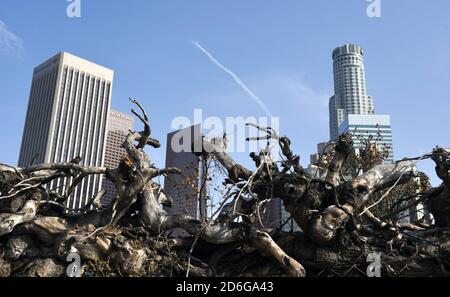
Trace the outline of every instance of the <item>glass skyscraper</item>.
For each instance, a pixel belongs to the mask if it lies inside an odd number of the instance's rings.
[[[384,161],[388,163],[393,162],[394,160],[392,144],[392,132],[390,119],[390,115],[360,115],[350,114],[345,117],[344,121],[339,128],[339,134],[350,133],[353,141],[356,152],[358,153],[359,149],[364,147],[364,141],[370,137],[374,138],[374,142],[378,145],[380,150],[386,150],[390,153]]]

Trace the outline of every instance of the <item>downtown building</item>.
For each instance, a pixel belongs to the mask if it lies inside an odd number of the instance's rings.
[[[379,115],[375,114],[375,107],[373,98],[367,94],[364,60],[364,51],[360,46],[353,44],[346,44],[336,48],[332,51],[334,86],[334,94],[329,101],[329,123],[330,141],[317,144],[317,153],[311,155],[310,160],[310,164],[306,170],[315,178],[323,178],[326,171],[320,167],[323,155],[333,149],[333,142],[337,141],[340,135],[347,133],[351,135],[354,145],[355,153],[359,154],[364,142],[370,138],[378,146],[380,150],[389,150],[389,156],[383,161],[386,163],[392,163],[394,159],[391,122],[389,115]]]
[[[365,130],[373,132],[374,127],[364,124],[364,117],[368,118],[376,113],[373,100],[371,96],[367,95],[364,59],[364,51],[360,46],[352,44],[346,44],[336,48],[332,51],[333,68],[334,94],[329,100],[329,129],[330,141],[317,144],[317,152],[310,156],[310,164],[307,171],[318,179],[323,173],[318,167],[319,163],[322,159],[323,154],[332,148],[332,143],[338,140],[339,136],[344,133],[351,132],[349,128],[354,129],[357,124],[353,118],[348,118],[349,115],[362,115],[358,119],[362,120],[361,124],[359,128],[369,128]],[[366,120],[372,124],[376,121]],[[354,148],[359,151],[357,147]]]
[[[389,115],[375,115],[375,109],[374,102],[371,96],[367,95],[364,61],[364,54],[363,50],[360,46],[352,44],[346,44],[333,50],[332,56],[333,62],[334,87],[335,93],[329,100],[330,141],[336,141],[343,133],[349,133],[352,137],[357,155],[364,142],[370,138],[378,145],[380,150],[389,150],[389,155],[385,160],[386,163],[393,162],[393,151],[391,121]]]
[[[350,132],[357,155],[359,153],[359,149],[364,147],[364,141],[372,137],[379,150],[386,150],[390,153],[384,160],[385,163],[392,163],[394,162],[391,124],[389,115],[368,115],[350,114],[345,117],[344,121],[339,128],[339,135]]]
[[[261,210],[258,214],[258,211],[256,215],[255,225],[259,227],[266,228],[271,228],[275,229],[280,227],[289,217],[286,216],[287,212],[285,210],[281,199],[276,197],[275,197],[265,205],[265,209]],[[284,226],[290,226],[291,223],[295,224],[292,219]],[[261,223],[259,220],[260,217]]]
[[[324,168],[322,168],[321,164],[325,164],[328,160],[325,160],[325,156],[330,154],[334,149],[333,143],[331,142],[323,142],[318,144],[317,145],[317,153],[310,155],[310,163],[306,170],[313,178],[325,178],[325,177],[327,170]]]
[[[360,46],[352,44],[346,44],[336,48],[332,52],[333,65],[334,89],[335,94],[329,99],[329,120],[330,142],[319,143],[317,154],[311,155],[311,162],[309,170],[315,174],[317,165],[323,153],[323,148],[329,148],[330,143],[338,140],[339,136],[345,133],[351,134],[357,155],[365,140],[370,138],[378,145],[380,150],[389,150],[389,155],[385,160],[386,163],[393,162],[394,158],[393,147],[391,121],[389,115],[379,115],[375,114],[375,107],[373,98],[367,94],[364,61],[364,54],[363,50]]]
[[[212,201],[213,197],[207,197],[210,183],[210,176],[205,176],[209,160],[192,153],[201,151],[201,139],[203,135],[201,124],[199,124],[167,134],[166,161],[165,167],[175,167],[181,170],[182,175],[166,175],[164,181],[164,193],[172,199],[172,203],[170,207],[164,207],[170,215],[181,214],[185,214],[200,220],[204,220],[208,218],[208,211],[213,212],[214,208]],[[254,222],[255,226],[263,228],[276,228],[281,226],[282,216],[282,201],[278,198],[274,198],[266,204],[264,209],[259,212]],[[189,234],[181,229],[177,229],[171,234],[174,236],[186,236]],[[207,202],[211,200],[210,205]]]
[[[202,132],[201,125],[199,124],[167,134],[166,159],[165,167],[175,167],[181,170],[181,175],[166,175],[164,181],[164,193],[172,199],[171,207],[165,207],[166,211],[171,215],[185,214],[200,220],[204,220],[207,216],[208,205],[207,204],[207,182],[204,178],[204,173],[205,163],[200,157],[193,153],[193,149],[192,145],[197,139],[202,137]],[[186,236],[189,234],[181,229],[175,229],[172,236]]]
[[[375,111],[372,97],[368,96],[366,90],[366,86],[363,49],[359,45],[347,44],[333,50],[332,56],[333,60],[334,92],[336,93],[329,99],[329,118],[330,140],[335,142],[339,136],[339,127],[345,120],[346,116],[350,114],[367,115],[373,115]]]
[[[381,151],[388,151],[388,156],[384,159],[384,163],[394,163],[394,158],[391,119],[389,115],[379,115],[375,113],[374,103],[372,98],[366,94],[365,74],[363,60],[363,52],[362,48],[356,45],[347,44],[337,48],[333,52],[333,60],[335,91],[335,95],[330,98],[329,110],[330,114],[330,141],[336,141],[341,134],[348,133],[351,135],[353,141],[356,154],[359,154],[360,150],[364,148],[365,142],[370,138],[372,143],[376,144]],[[429,221],[428,213],[422,204],[418,205],[410,209],[404,211],[400,216],[403,223],[415,222],[425,217]],[[415,178],[414,182],[420,185],[420,178]],[[320,158],[320,151],[318,155]]]
[[[81,166],[104,166],[106,139],[106,127],[109,112],[114,71],[65,52],[61,52],[34,69],[30,94],[18,165],[24,167],[33,164],[69,162],[78,157],[82,157]],[[67,202],[67,206],[71,208],[83,207],[89,199],[102,188],[102,176],[88,176],[81,182]],[[62,194],[71,182],[71,178],[62,178],[51,182],[49,187]]]
[[[110,110],[107,125],[107,133],[105,155],[104,166],[108,168],[114,168],[118,167],[121,160],[127,153],[123,146],[127,136],[132,129],[133,131],[134,121],[132,116],[115,110]],[[102,204],[108,204],[113,201],[116,195],[116,188],[113,182],[112,182],[104,176],[102,188],[108,193],[102,198]]]

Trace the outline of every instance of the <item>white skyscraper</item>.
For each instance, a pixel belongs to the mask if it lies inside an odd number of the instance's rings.
[[[81,164],[85,166],[103,166],[105,153],[106,125],[110,107],[112,84],[114,72],[109,69],[67,53],[63,51],[34,69],[31,89],[23,136],[19,160],[19,166],[27,166],[31,164],[68,162],[79,156],[83,158]],[[89,176],[79,185],[68,203],[68,207],[75,208],[83,206],[89,198],[102,188],[102,178],[98,176]],[[65,178],[52,182],[51,187],[62,193],[70,180]]]
[[[333,58],[334,84],[335,94],[331,97],[329,102],[330,124],[330,138],[332,141],[337,139],[339,135],[339,127],[344,120],[346,115],[350,114],[369,115],[374,114],[374,106],[372,98],[368,96],[366,91],[365,74],[363,57],[364,53],[360,46],[351,44],[346,44],[335,49],[332,56]]]

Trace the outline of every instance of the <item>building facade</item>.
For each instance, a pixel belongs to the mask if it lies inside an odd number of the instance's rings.
[[[329,161],[327,157],[330,153],[334,151],[334,143],[330,142],[323,142],[318,144],[317,145],[317,153],[310,155],[310,163],[305,170],[314,178],[324,178],[327,170],[323,168]]]
[[[164,190],[165,194],[172,198],[172,206],[166,208],[169,214],[185,214],[201,220],[207,216],[207,200],[205,196],[206,190],[206,182],[203,178],[204,161],[192,152],[192,144],[196,138],[202,136],[201,125],[196,125],[191,127],[176,131],[168,134],[167,138],[166,157],[166,167],[174,167],[178,168],[182,171],[182,175],[169,175],[164,178]],[[188,235],[184,231],[176,229],[173,235]]]
[[[282,230],[285,232],[301,232],[302,230],[297,224],[292,217],[290,213],[286,211],[283,204],[280,205],[281,209],[281,219],[283,226],[282,225]]]
[[[389,156],[383,161],[388,162],[394,162],[392,135],[390,115],[362,115],[350,114],[345,117],[344,121],[339,128],[339,135],[345,133],[350,133],[357,153],[364,143],[370,136],[378,146],[381,151],[385,149],[389,151]]]
[[[284,223],[283,219],[285,210],[281,199],[277,198],[274,198],[266,204],[264,210],[262,210],[256,214],[257,218],[255,223],[258,227],[271,228],[275,229],[280,227]],[[258,216],[262,219],[259,222]],[[261,221],[263,224],[263,226],[261,226]]]
[[[127,114],[114,110],[110,110],[107,125],[107,134],[105,154],[104,166],[108,168],[117,168],[122,158],[127,153],[123,147],[123,144],[130,130],[133,130],[134,122],[133,117]],[[103,189],[107,191],[106,195],[102,199],[102,204],[108,204],[115,198],[116,192],[115,184],[105,177],[103,179]]]
[[[360,46],[352,44],[346,44],[335,49],[332,54],[333,62],[334,86],[334,94],[329,101],[329,116],[330,138],[333,142],[339,138],[339,127],[344,120],[346,115],[351,114],[369,115],[374,114],[375,110],[373,101],[371,97],[367,95],[366,86],[363,49]]]
[[[321,156],[324,154],[329,152],[333,150],[333,148],[332,143],[328,142],[323,142],[318,144],[317,145],[317,153],[310,155],[310,164],[315,165],[317,165],[320,161]]]
[[[69,162],[77,157],[82,157],[81,166],[103,166],[106,142],[106,126],[110,104],[114,71],[65,52],[61,52],[34,69],[31,89],[19,159],[19,166],[28,166],[32,164]],[[84,206],[87,200],[102,188],[102,178],[98,176],[90,176],[84,179],[67,202],[67,206],[71,208],[78,208]],[[71,180],[64,178],[52,182],[49,186],[62,195]]]

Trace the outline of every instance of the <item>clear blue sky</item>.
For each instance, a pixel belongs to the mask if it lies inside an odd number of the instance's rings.
[[[215,66],[190,41],[198,41],[238,75],[264,102],[274,116],[281,116],[281,133],[290,136],[294,144],[294,150],[302,156],[302,162],[305,166],[317,143],[328,139],[328,99],[333,93],[331,50],[342,43],[358,43],[364,48],[368,93],[374,97],[376,113],[392,115],[395,157],[415,156],[431,150],[436,145],[450,147],[450,130],[448,125],[450,76],[450,0],[382,0],[382,18],[368,18],[366,14],[367,1],[363,0],[245,0],[215,1],[127,0],[81,0],[82,18],[74,19],[66,17],[66,0],[27,1],[23,0],[0,0],[0,161],[11,164],[17,163],[33,68],[59,51],[67,51],[115,70],[112,108],[128,112],[131,106],[126,99],[131,96],[141,100],[149,112],[155,136],[164,142],[173,118],[177,116],[193,117],[193,108],[203,108],[205,116],[264,116],[263,112],[231,78]],[[158,166],[164,166],[164,149],[150,151]],[[425,162],[422,168],[430,172],[433,164]],[[245,156],[239,154],[238,160],[246,160]]]

